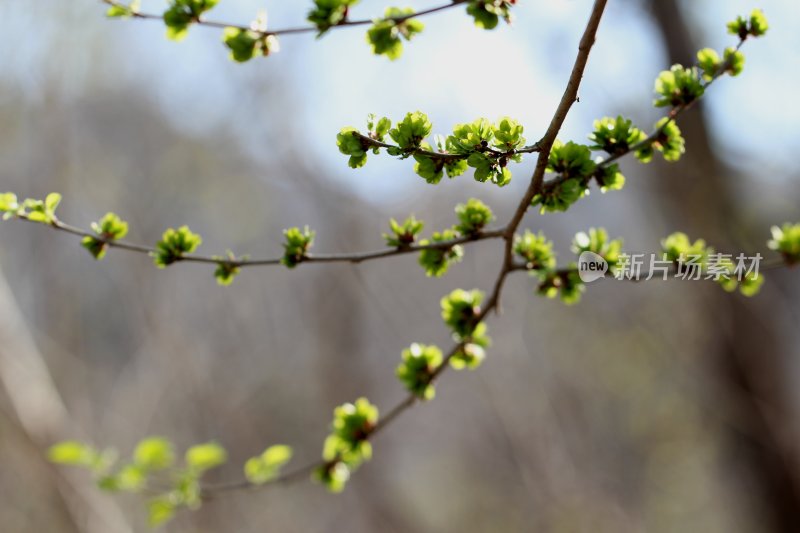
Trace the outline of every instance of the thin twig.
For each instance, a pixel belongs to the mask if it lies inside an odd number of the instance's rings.
[[[410,156],[417,155],[424,156],[433,159],[438,159],[448,161],[453,161],[467,159],[469,155],[453,154],[445,152],[437,152],[418,148],[413,150],[403,151],[404,155]],[[487,147],[485,150],[494,159],[509,158],[519,154],[535,153],[540,150],[539,143],[504,152]],[[358,132],[354,132],[362,142],[371,146],[389,149],[391,148],[395,149],[402,150],[399,146],[379,141],[371,137]]]
[[[487,230],[449,240],[432,242],[425,244],[413,244],[406,246],[373,251],[350,253],[322,254],[309,254],[300,260],[299,263],[351,263],[356,264],[372,260],[419,252],[425,250],[448,250],[456,246],[484,240],[502,238],[505,233],[504,229]],[[120,240],[112,240],[54,219],[48,226],[60,231],[81,237],[90,237],[111,247],[149,255],[156,254],[156,248]],[[277,265],[281,264],[281,258],[249,259],[242,258],[236,259],[221,256],[217,257],[192,254],[183,254],[176,261],[243,267]],[[30,220],[26,214],[18,214],[14,218],[38,224],[42,222]]]
[[[274,30],[263,30],[239,24],[231,24],[219,21],[201,19],[192,22],[193,24],[213,28],[234,28],[246,31],[251,31],[264,37],[282,35],[320,32],[318,28],[313,26],[290,27]],[[447,4],[396,17],[388,17],[384,20],[390,20],[398,24],[413,18],[433,14],[465,3],[468,0],[454,0]],[[351,27],[375,24],[375,19],[349,20],[345,19],[338,24],[333,26],[329,29],[345,27]],[[130,15],[134,18],[144,20],[156,20],[163,21],[163,15],[136,11]],[[128,8],[127,4],[114,0],[99,0],[110,6]]]

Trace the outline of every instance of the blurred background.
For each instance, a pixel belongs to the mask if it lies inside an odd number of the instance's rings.
[[[188,224],[205,239],[199,252],[279,256],[282,228],[307,224],[317,230],[317,252],[380,249],[388,218],[415,214],[427,222],[426,233],[454,224],[453,206],[474,196],[486,201],[505,224],[528,182],[534,159],[514,167],[514,182],[503,190],[465,176],[431,187],[413,173],[411,163],[373,156],[365,169],[349,170],[334,137],[342,126],[362,126],[370,111],[398,119],[417,108],[429,114],[436,132],[448,133],[456,122],[510,115],[524,123],[531,143],[543,133],[564,87],[591,4],[589,0],[526,1],[517,7],[515,25],[483,33],[457,8],[424,19],[427,27],[396,63],[371,55],[361,28],[333,32],[318,42],[310,36],[284,37],[280,54],[243,65],[230,63],[216,30],[194,27],[183,44],[168,42],[158,22],[106,20],[99,0],[0,0],[0,190],[38,198],[53,190],[64,194],[60,217],[84,228],[111,209],[131,223],[130,240],[154,244],[166,227]],[[479,371],[444,375],[435,402],[415,408],[376,439],[374,460],[362,466],[339,497],[310,482],[227,496],[178,516],[165,531],[396,532],[800,532],[800,459],[798,452],[800,393],[800,279],[796,271],[778,270],[754,299],[724,293],[713,283],[593,283],[575,308],[534,296],[535,283],[520,273],[507,281],[503,316],[489,321],[494,344]],[[245,270],[228,289],[216,286],[210,268],[188,264],[157,271],[147,257],[114,250],[95,263],[74,238],[33,225],[11,222],[0,224],[0,528],[4,532],[146,532],[143,498],[100,494],[87,473],[48,465],[45,448],[59,439],[80,438],[127,454],[144,435],[170,436],[180,448],[214,439],[230,450],[230,464],[208,474],[212,482],[239,480],[243,461],[273,443],[291,444],[297,465],[318,459],[334,406],[365,394],[384,411],[406,395],[393,376],[402,349],[414,341],[450,345],[439,315],[439,297],[456,287],[489,289],[499,266],[501,243],[489,241],[468,246],[465,260],[442,279],[427,279],[413,256],[353,265]],[[625,191],[586,198],[565,214],[529,214],[521,227],[546,232],[566,262],[572,235],[591,226],[605,227],[632,251],[656,251],[660,238],[678,229],[728,252],[764,253],[771,225],[800,219],[797,82],[800,75],[800,10],[794,0],[633,0],[609,3],[580,93],[560,137],[583,141],[597,118],[624,113],[647,131],[660,114],[651,108],[653,79],[673,62],[689,62],[698,48],[734,45],[724,23],[759,6],[772,23],[767,37],[745,44],[745,73],[716,83],[702,104],[680,119],[689,151],[678,164],[624,162]],[[273,28],[302,24],[309,2],[221,1],[213,18],[246,22],[266,6]],[[352,12],[358,19],[380,13],[388,3],[364,0]],[[143,0],[143,11],[162,11],[165,2]]]

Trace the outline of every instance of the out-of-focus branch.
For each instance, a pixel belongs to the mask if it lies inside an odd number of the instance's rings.
[[[43,357],[36,346],[4,276],[0,272],[0,382],[10,401],[21,429],[32,443],[40,450],[46,448],[56,441],[76,433],[76,424],[71,419],[49,372]],[[60,469],[52,469],[53,475],[58,477],[58,486],[64,501],[75,522],[84,526],[89,533],[129,533],[132,529],[115,503],[85,485],[83,478],[79,473]]]

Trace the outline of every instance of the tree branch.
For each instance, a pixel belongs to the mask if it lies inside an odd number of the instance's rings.
[[[512,246],[514,234],[539,187],[551,146],[572,104],[576,99],[578,88],[607,0],[596,0],[579,46],[579,50],[568,85],[545,136],[537,145],[541,147],[539,160],[530,185],[510,222],[502,231],[500,235],[506,242],[504,262],[495,282],[493,290],[486,304],[474,318],[475,324],[479,324],[494,310],[499,306],[502,285],[507,275],[515,270]],[[387,412],[367,435],[366,439],[372,438],[417,403],[418,399],[416,395],[410,394]],[[291,481],[330,463],[326,461],[319,461],[289,472],[278,478],[270,484],[285,483]],[[446,371],[450,361],[467,343],[461,342],[453,346],[441,363],[431,374],[431,384]],[[252,488],[256,487],[248,482],[238,482],[226,485],[209,486],[204,489],[204,496],[210,496],[217,492]]]
[[[405,152],[408,156],[419,155],[434,159],[438,159],[448,161],[466,160],[469,155],[454,154],[432,151],[419,148]],[[514,155],[539,152],[540,148],[539,143],[534,144],[518,149],[502,152],[487,146],[485,150],[491,157],[496,159],[513,157]],[[379,141],[371,137],[358,132],[354,132],[360,140],[372,147],[377,147],[389,149],[392,148],[400,150],[399,146]]]
[[[316,26],[289,27],[275,30],[262,30],[238,24],[231,24],[219,21],[200,19],[192,22],[197,25],[213,28],[234,28],[246,31],[251,31],[263,37],[296,34],[320,32]],[[398,17],[389,17],[384,20],[390,20],[398,24],[413,18],[425,16],[449,9],[465,3],[468,0],[453,0],[449,3]],[[375,24],[375,19],[345,20],[330,28],[350,27]],[[136,11],[131,16],[138,19],[163,21],[163,15]],[[127,4],[114,0],[100,0],[101,2],[114,7],[128,8]]]
[[[303,263],[360,263],[372,260],[408,254],[426,250],[448,250],[455,246],[484,240],[500,238],[504,236],[506,229],[488,230],[450,240],[411,245],[366,252],[326,254],[309,254],[298,262]],[[148,255],[156,254],[156,248],[120,240],[105,239],[100,235],[75,227],[56,219],[51,223],[46,225],[56,230],[81,237],[90,237],[111,247]],[[194,254],[185,254],[176,259],[176,262],[203,263],[236,267],[268,266],[281,264],[281,258],[247,259],[233,259],[222,257],[206,256]],[[25,214],[12,217],[36,224],[43,223],[31,220]]]

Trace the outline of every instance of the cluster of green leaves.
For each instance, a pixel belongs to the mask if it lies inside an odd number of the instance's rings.
[[[617,115],[617,118],[605,117],[594,122],[594,130],[589,136],[592,145],[584,145],[571,141],[564,143],[558,140],[554,142],[549,155],[546,171],[557,174],[555,179],[546,182],[539,193],[532,200],[532,205],[540,205],[540,213],[564,211],[587,194],[590,183],[594,178],[602,193],[614,190],[620,190],[624,187],[625,179],[617,164],[604,161],[597,162],[591,151],[602,151],[612,157],[618,157],[632,151],[641,164],[650,162],[655,151],[659,151],[667,162],[677,161],[684,151],[684,140],[678,127],[673,120],[665,117],[656,122],[654,135],[651,139],[629,119]]]
[[[748,297],[756,295],[760,290],[761,286],[765,280],[763,273],[756,273],[755,270],[742,272],[738,275],[736,271],[736,266],[730,258],[726,257],[720,257],[718,256],[714,268],[718,272],[722,269],[722,275],[716,280],[726,292],[734,292],[738,289],[741,294]]]
[[[577,303],[585,287],[578,274],[576,262],[571,262],[564,268],[558,269],[552,242],[541,233],[535,234],[526,229],[523,235],[515,236],[513,250],[516,255],[524,260],[526,269],[539,280],[536,293],[549,298],[559,296],[564,303],[569,304]],[[577,255],[589,251],[605,259],[611,270],[619,263],[623,243],[621,239],[610,239],[605,228],[591,228],[586,232],[578,232],[572,242],[571,251]]]
[[[547,239],[545,235],[541,232],[537,234],[526,229],[522,235],[515,235],[513,246],[513,252],[524,260],[527,268],[532,271],[546,271],[553,270],[556,265],[556,258],[552,248],[553,243]]]
[[[566,143],[557,140],[552,146],[548,159],[546,171],[558,174],[556,178],[545,183],[541,191],[532,200],[532,205],[540,205],[540,213],[564,211],[581,198],[588,194],[588,188],[593,178],[603,192],[623,189],[626,180],[616,163],[596,162],[592,155],[593,150],[606,152],[609,156],[618,157],[633,150],[636,157],[641,163],[649,163],[657,149],[668,162],[677,161],[684,151],[684,140],[678,127],[672,119],[665,117],[656,122],[654,135],[651,139],[641,130],[633,125],[631,120],[619,116],[615,118],[606,117],[594,122],[594,131],[588,136],[593,145],[584,145],[570,141]]]
[[[493,124],[483,117],[471,123],[455,125],[452,135],[447,137],[435,136],[436,152],[425,139],[431,134],[432,124],[424,113],[418,111],[407,114],[393,129],[389,119],[385,117],[376,122],[374,116],[370,116],[368,123],[368,135],[363,135],[354,127],[343,128],[337,136],[337,145],[341,153],[349,156],[349,167],[358,168],[366,164],[368,151],[372,150],[376,154],[384,147],[388,154],[403,159],[413,156],[416,162],[414,171],[429,183],[437,184],[446,173],[451,178],[461,175],[470,167],[475,168],[474,177],[479,182],[490,181],[500,186],[510,183],[512,175],[507,166],[509,162],[519,162],[522,156],[517,152],[524,147],[523,126],[513,119],[506,117]],[[385,146],[384,139],[387,134],[396,144]]]
[[[141,440],[135,448],[129,460],[120,462],[117,452],[113,449],[99,450],[88,444],[73,440],[56,443],[48,450],[48,458],[54,463],[85,468],[93,474],[97,486],[105,491],[156,494],[148,503],[149,523],[154,527],[164,523],[173,517],[176,511],[182,507],[198,509],[202,502],[201,478],[206,472],[227,462],[227,451],[215,441],[192,446],[185,451],[183,465],[176,464],[176,454],[173,444],[163,437],[153,436]],[[276,445],[268,448],[261,454],[248,460],[243,469],[246,479],[255,486],[278,479],[281,468],[293,457],[291,448],[284,445]]]
[[[180,507],[197,508],[201,505],[200,479],[205,472],[226,462],[227,454],[223,447],[213,442],[192,446],[186,451],[183,465],[177,466],[174,448],[171,442],[161,437],[149,437],[140,441],[127,461],[119,462],[117,453],[114,449],[99,450],[88,444],[76,441],[64,441],[52,446],[48,453],[49,459],[54,463],[85,468],[92,472],[99,488],[113,492],[150,493],[161,492],[148,502],[150,525],[156,526],[168,521]],[[164,485],[169,485],[169,490],[159,492]]]
[[[155,265],[160,268],[164,268],[184,258],[185,255],[193,253],[202,242],[202,238],[197,234],[193,233],[188,226],[184,225],[177,229],[169,228],[163,233],[162,238],[156,245],[153,255]]]
[[[48,457],[50,461],[59,464],[86,468],[92,472],[99,487],[108,490],[115,488],[123,490],[139,491],[146,481],[143,465],[139,465],[135,459],[137,454],[134,454],[133,468],[122,467],[115,475],[109,473],[116,461],[116,451],[109,449],[101,451],[89,445],[71,439],[54,445],[48,451]]]
[[[376,55],[384,55],[392,60],[399,58],[403,50],[402,39],[409,40],[424,30],[424,25],[414,18],[415,12],[412,8],[388,7],[382,18],[376,19],[367,31],[366,39]],[[314,0],[314,6],[308,15],[308,19],[314,26],[320,36],[335,26],[346,24],[350,7],[357,4],[359,0]],[[486,29],[492,29],[497,26],[500,18],[511,21],[510,9],[517,0],[469,0],[467,4],[467,13],[473,17],[477,26]]]
[[[468,291],[458,289],[441,299],[443,321],[451,328],[454,337],[459,344],[448,359],[450,366],[456,370],[477,368],[485,358],[485,350],[491,343],[485,322],[479,322],[480,314],[480,304],[484,294],[478,290]],[[414,343],[408,348],[403,350],[401,362],[396,369],[396,375],[406,389],[420,399],[430,400],[435,397],[434,379],[445,362],[442,352],[437,346]]]
[[[367,160],[367,152],[370,148],[370,143],[360,137],[358,130],[352,127],[345,127],[337,136],[337,143],[340,153],[349,156],[348,165],[352,168],[359,168],[365,165]],[[374,148],[374,153],[378,153],[378,148]],[[378,140],[382,140],[383,136],[382,137]]]
[[[398,58],[402,53],[402,39],[409,40],[424,29],[424,25],[413,18],[414,10],[409,8],[388,7],[382,18],[376,19],[367,32],[367,41],[372,47],[374,54],[383,55],[393,60]],[[350,7],[357,4],[359,0],[314,0],[314,6],[307,18],[316,28],[320,36],[333,27],[346,23]],[[497,26],[500,18],[511,21],[510,9],[517,0],[469,0],[467,4],[467,13],[473,17],[477,26],[486,29],[492,29]]]
[[[485,294],[479,290],[468,291],[461,289],[456,289],[441,299],[441,315],[444,322],[451,330],[454,338],[459,344],[449,360],[450,366],[456,370],[477,368],[485,358],[485,350],[492,343],[487,333],[488,328],[482,320],[482,314],[480,306]]]
[[[6,193],[0,193],[0,213],[3,213],[3,219],[6,220],[20,214],[21,206],[15,193],[8,192]]]
[[[277,36],[267,32],[266,25],[266,16],[263,12],[253,23],[249,29],[234,27],[228,27],[223,30],[223,42],[230,51],[230,58],[237,62],[245,62],[257,56],[268,56],[272,53],[279,51],[279,44]]]
[[[28,198],[20,202],[15,194],[10,192],[0,194],[0,213],[3,213],[3,220],[16,217],[24,218],[33,222],[48,224],[53,224],[57,222],[55,212],[61,201],[61,195],[57,193],[49,193],[44,200]]]
[[[318,29],[318,36],[322,35],[332,27],[339,25],[346,21],[350,7],[358,3],[360,0],[314,0],[314,6],[308,14],[307,19]]]
[[[415,216],[411,215],[401,224],[397,222],[394,218],[390,219],[390,225],[391,233],[384,233],[383,236],[388,246],[402,249],[411,246],[416,241],[417,235],[421,232],[424,227],[424,222],[417,220]]]
[[[576,234],[573,240],[571,250],[578,256],[582,253],[587,252],[591,252],[603,258],[609,264],[609,269],[613,272],[619,261],[622,250],[623,243],[623,239],[610,239],[607,231],[603,228],[591,228],[586,232],[580,232]]]
[[[291,269],[307,258],[308,252],[313,245],[315,233],[306,226],[302,231],[295,226],[284,231],[284,235],[285,241],[283,245],[284,249],[284,255],[280,262]]]
[[[466,159],[455,156],[447,158],[437,157],[431,157],[427,155],[419,153],[414,153],[413,158],[415,159],[414,172],[431,184],[438,184],[446,173],[449,178],[453,178],[461,175],[467,171],[468,167]],[[441,136],[437,135],[435,138],[436,148],[439,154],[449,154],[453,153],[453,148],[452,139],[449,138],[445,139]],[[421,149],[429,152],[433,151],[431,145],[424,141],[421,145]]]
[[[447,272],[450,266],[461,261],[464,253],[462,245],[453,245],[440,248],[427,248],[420,251],[419,262],[429,277],[441,277]],[[434,232],[430,239],[422,239],[419,244],[423,246],[427,246],[432,244],[452,241],[459,236],[453,229],[446,229],[440,232]]]
[[[778,252],[782,255],[786,263],[792,265],[800,263],[800,223],[796,224],[786,223],[780,227],[776,226],[771,227],[772,238],[768,243],[769,248]]]
[[[451,330],[455,339],[460,342],[469,340],[478,325],[481,314],[480,305],[484,297],[484,293],[479,290],[474,290],[468,291],[461,289],[457,289],[441,299],[442,317],[445,323]]]
[[[743,71],[745,59],[743,53],[732,47],[728,47],[723,52],[722,59],[715,50],[710,48],[705,48],[697,52],[698,65],[703,73],[703,79],[709,81],[713,79],[721,73],[726,72],[732,76],[737,76]]]
[[[476,25],[477,26],[488,30],[493,29],[497,26],[501,18],[510,23],[512,19],[511,10],[512,6],[516,4],[516,0],[468,0],[467,13],[473,17]]]
[[[672,162],[678,161],[685,151],[685,142],[680,129],[673,119],[668,117],[664,117],[655,124],[656,133],[652,143],[647,146],[643,147],[636,152],[636,156],[641,162],[646,163],[652,160],[654,151],[659,151],[662,155],[665,161]]]
[[[424,245],[456,239],[460,235],[466,237],[476,237],[494,217],[490,209],[479,200],[472,198],[465,204],[459,204],[455,209],[460,223],[451,229],[446,229],[441,232],[435,232],[429,240],[423,240],[420,244]],[[420,251],[419,262],[428,276],[440,277],[446,273],[450,265],[461,261],[463,257],[463,246],[455,245],[451,247],[439,249],[433,248]]]
[[[693,242],[684,232],[675,232],[664,238],[661,243],[662,249],[666,259],[677,264],[685,264],[692,258],[698,258],[694,260],[701,263],[706,263],[709,253],[709,249],[706,243],[703,239],[698,239]]]
[[[490,208],[478,199],[471,198],[464,204],[458,204],[455,210],[459,222],[452,228],[433,233],[430,238],[419,240],[418,245],[424,247],[456,240],[461,237],[478,238],[488,223],[495,219]],[[441,277],[446,273],[451,265],[461,261],[464,253],[463,248],[460,244],[452,244],[432,247],[421,249],[419,255],[419,263],[429,277]],[[384,233],[383,236],[389,246],[401,249],[405,249],[416,243],[418,236],[425,224],[418,220],[412,215],[401,224],[394,219],[390,219],[390,233]]]
[[[219,0],[170,0],[169,6],[162,16],[167,29],[167,37],[172,40],[179,41],[185,38],[188,33],[188,29],[191,24],[199,22],[202,15],[213,8],[218,4]]]
[[[677,161],[685,151],[685,143],[680,130],[674,120],[674,112],[691,104],[702,96],[708,83],[720,75],[725,73],[735,76],[742,72],[745,56],[736,48],[730,47],[725,49],[721,59],[717,52],[707,47],[697,52],[698,66],[686,67],[675,64],[669,70],[661,72],[655,82],[655,107],[672,107],[672,113],[656,122],[653,135],[649,136],[633,125],[632,121],[621,116],[614,118],[606,117],[594,122],[594,130],[589,137],[592,145],[584,145],[573,142],[555,142],[549,155],[547,171],[558,174],[557,178],[546,183],[541,190],[533,199],[532,204],[539,205],[542,213],[566,210],[578,200],[586,195],[591,180],[595,179],[602,192],[621,189],[626,181],[617,165],[604,161],[597,162],[592,157],[592,151],[605,151],[612,159],[632,151],[641,163],[651,162],[655,151],[659,151],[667,162]],[[749,20],[742,19],[736,25],[737,30],[744,25],[746,35],[760,36],[766,31],[767,23],[760,11],[756,11]]]
[[[410,8],[404,8],[388,7],[385,12],[384,18],[376,21],[372,27],[367,31],[367,40],[376,55],[384,55],[392,60],[398,59],[402,53],[403,47],[401,38],[409,41],[424,29],[424,24],[419,21],[409,17],[414,14],[414,10]]]
[[[502,187],[510,182],[512,175],[507,166],[509,161],[520,162],[521,156],[515,152],[524,146],[525,139],[522,135],[525,128],[515,120],[506,117],[501,119],[495,126],[485,119],[478,119],[471,123],[456,125],[450,138],[454,153],[467,157],[466,161],[468,166],[475,169],[474,176],[475,180],[481,182],[490,181]]]
[[[459,223],[453,228],[459,233],[464,236],[477,236],[488,224],[494,220],[494,216],[490,208],[478,199],[471,198],[464,204],[458,204],[455,210]]]
[[[676,107],[688,105],[701,97],[704,93],[705,88],[698,69],[694,67],[687,67],[677,64],[672,66],[670,70],[661,72],[655,82],[655,91],[658,96],[654,101],[654,107]]]
[[[537,293],[548,298],[554,298],[559,297],[563,303],[570,305],[578,303],[586,287],[580,278],[576,267],[574,263],[570,263],[568,268],[561,270],[556,270],[542,273],[540,277],[540,282],[537,288]]]
[[[738,36],[743,41],[750,36],[755,37],[764,36],[769,27],[768,22],[763,12],[759,9],[754,9],[751,13],[749,17],[738,16],[736,20],[728,23],[727,28],[729,33]]]
[[[655,83],[655,90],[657,97],[654,102],[655,107],[668,107],[677,108],[684,107],[692,103],[703,95],[706,87],[713,79],[725,73],[736,76],[744,69],[745,57],[736,47],[726,47],[721,56],[711,48],[700,49],[697,53],[697,67],[686,67],[677,64],[672,66],[670,70],[661,72]],[[768,27],[766,19],[760,10],[754,10],[748,20],[741,16],[728,24],[728,32],[739,36],[740,44],[749,36],[759,37],[765,34]],[[670,150],[665,151],[665,159],[668,152],[677,159],[680,154],[676,149]],[[675,125],[665,118],[661,121],[661,126]],[[672,133],[680,137],[680,132],[674,129]],[[676,142],[666,144],[678,147]],[[680,153],[683,148],[682,138],[680,144]],[[656,129],[660,131],[658,124]]]
[[[716,253],[713,247],[708,246],[704,240],[700,239],[693,241],[683,232],[675,232],[662,240],[662,250],[665,259],[673,262],[677,272],[692,276],[713,275],[722,288],[730,293],[737,289],[745,296],[753,296],[758,293],[764,281],[763,274],[754,270],[743,272],[737,272],[737,266],[729,257]]]
[[[657,97],[654,102],[655,107],[668,107],[676,108],[689,105],[704,94],[706,84],[725,72],[735,77],[742,72],[745,60],[744,55],[735,47],[728,47],[723,51],[722,59],[715,49],[705,48],[697,52],[697,67],[685,67],[679,64],[673,65],[669,71],[662,71],[655,82],[655,90]],[[758,37],[764,35],[769,26],[761,10],[754,10],[749,19],[739,16],[735,21],[728,23],[728,32],[740,37],[740,44],[749,36]]]
[[[170,520],[179,509],[184,508],[195,510],[202,505],[202,492],[200,482],[204,473],[227,462],[228,456],[226,450],[219,444],[212,442],[191,446],[185,453],[183,467],[177,468],[171,473],[171,488],[150,500],[148,504],[149,520],[152,527],[160,525]]]
[[[332,492],[341,492],[350,475],[361,463],[370,459],[372,455],[372,447],[368,439],[378,422],[379,410],[366,399],[362,397],[351,403],[346,403],[335,408],[331,429],[331,434],[326,438],[323,449],[323,457],[325,464],[316,471],[316,478],[320,481]]]
[[[490,346],[491,340],[487,333],[488,328],[485,322],[480,322],[472,331],[467,339],[461,339],[461,342],[456,351],[449,360],[450,365],[454,370],[468,369],[472,370],[478,367],[484,361],[486,354],[485,349]]]
[[[411,152],[420,148],[423,141],[431,132],[432,125],[427,116],[419,111],[407,113],[403,120],[388,132],[391,139],[395,141],[397,147],[388,149],[391,155],[399,155]],[[379,121],[385,123],[386,116]]]
[[[269,447],[259,455],[252,457],[245,462],[244,469],[244,473],[247,480],[254,485],[262,485],[274,481],[279,478],[281,469],[284,465],[290,461],[293,455],[291,447],[284,445],[274,445]]]
[[[625,154],[637,145],[647,139],[647,134],[639,128],[635,127],[630,119],[627,119],[620,115],[615,118],[607,117],[597,120],[593,123],[594,131],[590,134],[589,139],[593,144],[589,148],[592,150],[601,150],[611,155],[617,156]]]
[[[107,16],[113,18],[129,18],[134,16],[138,13],[142,3],[138,0],[132,0],[129,4],[115,3],[110,6],[106,13]]]
[[[441,350],[437,346],[414,343],[402,352],[402,361],[396,370],[397,377],[410,392],[422,399],[429,400],[434,398],[435,390],[432,381],[438,368],[443,364],[443,358]]]
[[[80,244],[96,259],[101,261],[104,257],[108,247],[108,243],[117,240],[122,239],[127,235],[128,229],[128,224],[117,215],[109,211],[99,222],[94,222],[90,225],[92,229],[98,236],[84,236]]]
[[[598,166],[598,169],[594,176],[595,180],[600,188],[601,193],[605,193],[609,191],[620,190],[624,187],[626,180],[616,163],[606,165]]]
[[[216,280],[219,285],[224,286],[230,285],[241,270],[240,264],[239,262],[247,259],[247,257],[237,258],[231,251],[227,251],[227,256],[215,256],[212,258],[218,261],[214,274]]]
[[[367,41],[376,55],[383,55],[392,60],[399,58],[403,50],[402,39],[409,40],[424,30],[424,25],[414,17],[415,11],[411,8],[388,7],[383,16],[374,20],[366,33]],[[229,50],[231,59],[238,62],[245,62],[257,56],[267,56],[278,50],[277,31],[269,32],[266,26],[266,15],[260,15],[248,28],[237,26],[224,27],[222,40]],[[185,38],[191,25],[203,23],[202,16],[216,6],[220,0],[169,0],[167,8],[161,16],[166,27],[168,39],[179,41]],[[314,0],[312,9],[308,12],[307,19],[320,37],[334,27],[349,24],[348,17],[350,9],[360,0]],[[510,9],[517,0],[468,0],[467,11],[474,19],[477,26],[486,29],[496,28],[500,18],[511,21]],[[157,19],[156,15],[142,14],[140,10],[140,0],[131,0],[128,4],[115,0],[107,0],[110,6],[106,13],[108,17],[117,18],[141,17]],[[208,25],[219,26],[218,22]],[[358,21],[362,24],[368,21]]]
[[[559,178],[551,182],[539,193],[532,198],[532,205],[541,205],[541,212],[565,211],[574,203],[586,194],[588,185],[596,170],[596,165],[591,156],[590,147],[570,141],[566,143],[556,141],[552,147],[549,155],[546,170],[560,174]]]

